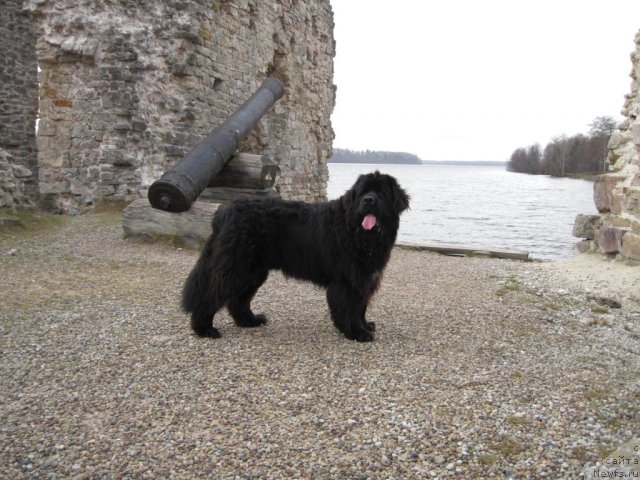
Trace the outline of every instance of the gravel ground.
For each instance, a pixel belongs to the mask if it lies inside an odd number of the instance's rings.
[[[622,298],[622,309],[601,306],[541,264],[479,258],[460,258],[396,249],[368,316],[377,323],[376,341],[365,345],[348,341],[335,330],[329,318],[323,291],[273,272],[253,303],[256,311],[268,315],[270,324],[252,331],[235,327],[225,311],[215,320],[223,336],[220,340],[196,339],[178,305],[180,288],[198,254],[161,244],[142,244],[123,239],[119,215],[102,213],[67,218],[58,226],[0,235],[0,346],[2,381],[0,385],[0,477],[5,478],[508,478],[579,478],[582,469],[640,434],[640,317],[633,299]]]

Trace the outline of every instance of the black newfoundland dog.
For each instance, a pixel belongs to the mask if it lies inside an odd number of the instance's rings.
[[[368,303],[378,286],[397,234],[400,214],[409,207],[409,197],[393,177],[377,172],[359,176],[354,186],[338,199],[323,203],[313,204],[275,199],[240,199],[215,213],[212,223],[213,232],[206,243],[200,257],[185,283],[182,300],[182,308],[191,314],[191,325],[196,334],[203,337],[217,338],[221,334],[212,324],[213,316],[225,305],[239,327],[256,327],[266,323],[266,316],[252,313],[249,303],[272,269],[278,269],[288,276],[310,281],[327,289],[327,299],[333,323],[349,339],[365,342],[373,340],[374,323],[364,319]]]

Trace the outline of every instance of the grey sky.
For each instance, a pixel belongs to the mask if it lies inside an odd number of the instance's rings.
[[[634,38],[640,27],[640,0],[438,0],[331,0],[334,13],[337,52],[335,60],[336,105],[332,119],[335,135],[334,147],[412,152],[424,159],[445,160],[507,160],[515,148],[538,142],[543,146],[555,135],[588,132],[588,125],[596,116],[610,115],[619,120],[625,94],[630,92],[631,52],[635,49]]]

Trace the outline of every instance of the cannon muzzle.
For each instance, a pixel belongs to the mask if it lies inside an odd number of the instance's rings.
[[[148,192],[149,202],[154,208],[171,212],[182,212],[188,210],[192,203],[209,184],[236,151],[240,143],[275,102],[282,97],[284,90],[282,83],[274,77],[268,77],[254,94],[227,119],[198,144],[177,164],[151,185]]]

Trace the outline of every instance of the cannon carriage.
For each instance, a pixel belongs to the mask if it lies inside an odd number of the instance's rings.
[[[281,82],[273,77],[268,77],[250,98],[246,101],[229,117],[189,151],[185,157],[150,186],[147,199],[136,200],[125,209],[123,219],[123,229],[126,236],[147,239],[162,237],[176,239],[188,246],[199,247],[211,233],[210,222],[220,203],[226,203],[239,196],[247,195],[260,196],[277,196],[274,186],[277,176],[277,166],[269,156],[237,152],[239,146],[266,113],[284,95],[284,88]]]

